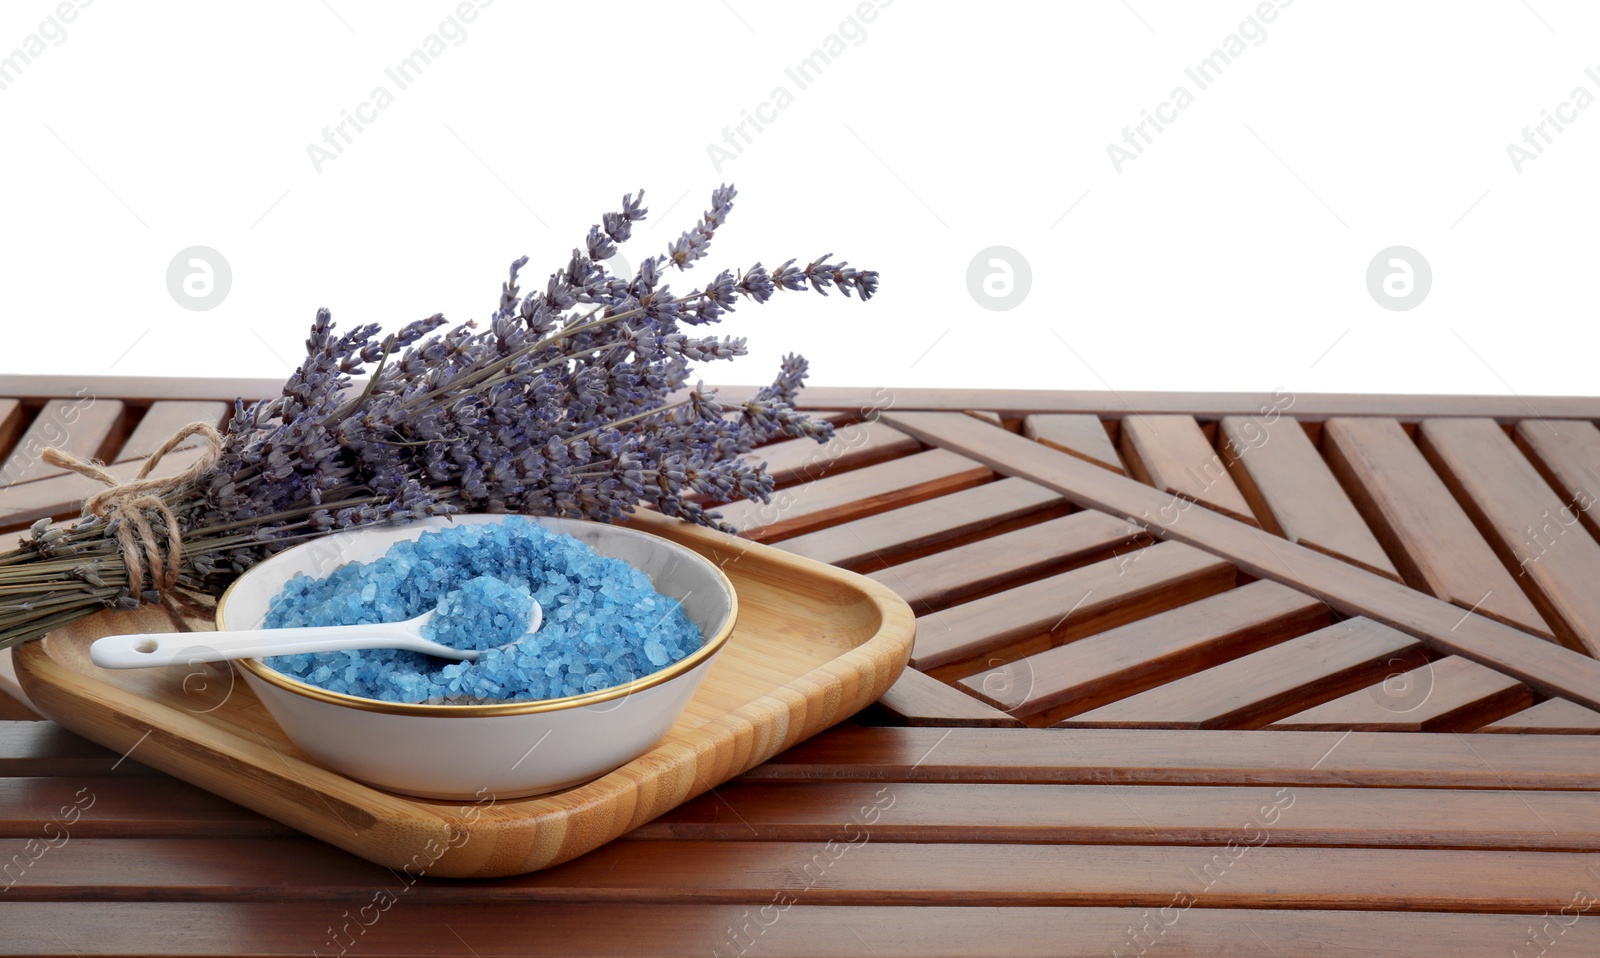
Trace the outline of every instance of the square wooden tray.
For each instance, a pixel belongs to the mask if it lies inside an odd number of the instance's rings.
[[[586,853],[846,718],[877,699],[896,679],[910,655],[915,617],[903,600],[869,579],[775,549],[649,513],[640,513],[629,524],[686,545],[721,565],[738,591],[740,610],[736,629],[686,711],[662,742],[641,757],[585,785],[526,799],[447,802],[410,797],[371,788],[313,763],[288,741],[245,683],[230,669],[217,666],[118,671],[102,670],[89,662],[88,647],[99,635],[173,630],[173,623],[158,609],[101,613],[15,649],[16,668],[24,690],[41,713],[85,737],[379,864],[435,877],[496,877],[536,871]]]

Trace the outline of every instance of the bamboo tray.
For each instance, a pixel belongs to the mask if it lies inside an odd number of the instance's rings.
[[[420,876],[495,877],[531,872],[577,857],[627,832],[840,721],[876,700],[896,679],[910,657],[915,617],[903,601],[876,582],[817,562],[647,512],[629,524],[688,546],[721,565],[739,594],[740,613],[733,634],[683,716],[651,752],[591,782],[557,793],[523,799],[452,802],[414,798],[376,789],[314,764],[291,745],[245,683],[226,666],[110,671],[92,665],[87,648],[99,636],[121,632],[174,630],[173,623],[158,609],[101,613],[15,649],[16,668],[24,690],[41,713],[87,738],[379,864]]]

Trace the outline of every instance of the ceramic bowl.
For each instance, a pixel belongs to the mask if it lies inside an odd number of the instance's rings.
[[[415,796],[445,800],[524,797],[570,787],[593,779],[641,755],[663,738],[690,700],[734,628],[738,597],[720,569],[693,551],[659,537],[622,526],[570,519],[527,517],[545,527],[575,536],[602,555],[621,559],[643,572],[662,595],[679,600],[704,637],[702,647],[662,670],[623,685],[568,698],[472,705],[392,703],[332,692],[289,677],[252,658],[236,662],[244,678],[292,742],[320,765],[380,788]],[[216,622],[220,631],[261,626],[272,598],[295,574],[325,575],[346,562],[374,560],[395,543],[456,523],[499,523],[504,515],[462,515],[335,533],[289,549],[253,567],[232,584],[217,605]]]

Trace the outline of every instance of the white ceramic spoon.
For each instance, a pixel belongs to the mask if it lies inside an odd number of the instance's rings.
[[[102,637],[91,644],[90,653],[94,665],[111,670],[166,666],[179,662],[186,664],[320,652],[385,648],[403,649],[454,660],[475,661],[481,653],[477,650],[455,648],[422,637],[421,629],[436,614],[433,610],[403,622],[339,626],[238,630],[224,632],[125,634]],[[542,608],[535,600],[525,634],[537,631],[542,622]],[[502,648],[521,642],[520,637]]]

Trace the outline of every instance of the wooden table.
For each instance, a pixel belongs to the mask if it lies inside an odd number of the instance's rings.
[[[584,858],[528,877],[481,882],[409,881],[312,839],[70,735],[1,696],[0,812],[0,952],[36,954],[258,954],[1021,955],[1446,956],[1600,952],[1600,524],[1600,399],[1535,397],[1408,397],[853,390],[812,389],[806,402],[845,423],[830,447],[787,442],[760,450],[783,485],[777,509],[727,508],[748,536],[879,578],[919,613],[913,665],[875,707]],[[259,383],[12,379],[0,388],[0,531],[73,511],[85,484],[34,462],[42,438],[114,463],[139,458],[182,421],[227,416],[225,399],[270,388]]]

